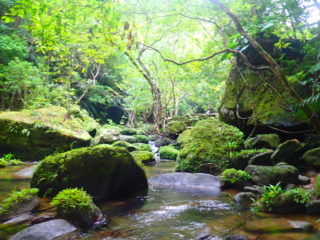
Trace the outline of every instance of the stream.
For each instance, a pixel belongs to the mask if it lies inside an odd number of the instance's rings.
[[[220,240],[231,234],[244,234],[252,239],[267,240],[286,239],[293,240],[304,239],[313,234],[299,233],[252,235],[244,232],[243,227],[246,222],[259,218],[249,211],[238,211],[230,204],[230,200],[235,192],[230,191],[212,195],[203,193],[179,191],[170,189],[161,189],[150,187],[148,195],[143,197],[118,201],[112,201],[103,203],[98,205],[110,220],[108,227],[100,230],[91,231],[81,235],[80,239],[85,240],[107,239],[158,240],[185,239],[203,239]],[[23,188],[28,186],[30,179],[20,178],[14,175],[15,172],[25,167],[8,167],[0,170],[0,200],[3,200],[11,190]],[[156,163],[145,167],[148,178],[161,174],[174,172],[175,162],[171,161],[161,160],[158,157]],[[317,217],[313,217],[305,215],[295,215],[291,216],[285,215],[286,218],[297,220],[306,220],[318,226],[316,222]],[[14,234],[16,230],[8,231],[1,233],[2,229],[0,226],[0,240],[8,239],[10,235]],[[152,145],[154,153],[158,150]],[[278,215],[275,217],[284,217]],[[208,234],[210,237],[205,238]]]

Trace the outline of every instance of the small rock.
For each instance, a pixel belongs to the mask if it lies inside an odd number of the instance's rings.
[[[32,220],[33,219],[33,215],[29,213],[24,213],[26,214],[23,214],[10,220],[3,223],[4,224],[21,224]]]
[[[311,184],[310,183],[311,181],[309,177],[301,175],[299,175],[298,178],[299,182],[303,185]]]
[[[306,209],[306,213],[312,215],[319,215],[320,213],[320,200],[315,200],[311,201],[311,202],[307,204]]]
[[[258,154],[249,159],[249,165],[256,165],[269,166],[273,166],[273,164],[271,160],[271,155],[273,154],[272,150],[271,152],[266,152]]]
[[[259,195],[264,193],[264,188],[260,186],[254,185],[250,186],[248,186],[244,187],[244,191],[246,192],[250,192],[254,194],[258,194]]]
[[[261,233],[270,233],[279,232],[277,233],[286,232],[309,232],[313,230],[313,226],[311,223],[304,221],[289,220],[284,218],[265,218],[267,219],[263,219],[252,221],[247,222],[245,226],[245,229],[247,232],[260,234]]]
[[[305,152],[302,156],[301,159],[305,161],[308,164],[314,167],[320,167],[320,147],[318,147]]]
[[[236,205],[238,209],[244,210],[245,209],[249,209],[251,204],[255,201],[256,197],[256,195],[250,192],[240,192],[234,196],[233,201]]]
[[[294,183],[297,182],[298,178],[298,169],[293,166],[289,165],[285,164],[287,165],[275,166],[269,166],[249,165],[245,170],[246,172],[250,174],[254,183],[258,185],[270,185],[270,184],[274,185],[278,183],[280,181],[282,185],[286,185],[290,183]]]
[[[275,151],[273,153],[271,157],[272,161],[275,163],[281,162],[285,162],[290,163],[290,161],[294,161],[294,160],[299,158],[301,155],[300,156],[296,156],[296,154],[302,147],[301,143],[296,139],[291,139],[293,140],[289,140],[279,145]]]
[[[245,236],[238,234],[235,235],[230,235],[225,239],[228,240],[248,240],[250,239]]]
[[[32,198],[18,203],[11,209],[13,210],[1,216],[0,217],[1,220],[7,221],[12,220],[22,214],[24,214],[30,212],[35,209],[39,206],[40,202],[38,197],[34,197]]]
[[[31,178],[37,166],[36,163],[35,165],[28,167],[25,168],[15,173],[14,176],[16,176],[22,178]]]
[[[136,143],[136,138],[134,136],[120,135],[120,139],[121,141],[125,141],[129,143]]]
[[[53,240],[61,237],[65,237],[65,239],[72,239],[71,237],[75,235],[77,229],[72,225],[65,220],[61,219],[55,219],[57,220],[53,220],[46,222],[34,225],[23,230],[19,232],[10,238],[9,240],[25,240],[29,239],[36,240]]]

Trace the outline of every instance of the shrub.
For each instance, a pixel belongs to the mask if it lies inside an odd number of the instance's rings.
[[[136,137],[136,142],[141,143],[148,143],[149,142],[149,138],[147,136],[143,135],[134,135],[135,139]]]
[[[93,202],[91,196],[87,194],[84,190],[76,188],[68,188],[59,192],[53,199],[51,203],[53,206],[57,207],[59,214],[66,215],[72,210],[79,209],[90,209]]]
[[[251,178],[251,176],[249,174],[242,170],[237,170],[233,168],[229,168],[229,169],[224,170],[221,175],[221,178],[227,182],[233,184],[238,183],[242,181],[250,180]]]
[[[164,147],[160,147],[159,154],[160,158],[165,159],[176,160],[179,154],[179,150],[176,149],[172,146],[162,146]]]
[[[14,211],[19,203],[29,200],[37,196],[37,194],[39,190],[36,188],[33,188],[29,189],[24,189],[17,191],[15,191],[11,192],[10,196],[4,200],[3,201],[1,205],[0,211],[0,215],[6,214],[6,213]]]

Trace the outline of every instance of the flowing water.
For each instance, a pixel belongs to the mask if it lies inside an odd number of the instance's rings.
[[[98,205],[110,219],[110,223],[107,228],[82,234],[80,238],[84,240],[105,239],[143,239],[148,240],[195,239],[200,236],[206,235],[210,233],[215,240],[224,239],[226,235],[233,233],[243,233],[242,229],[246,221],[257,219],[251,212],[240,212],[234,209],[230,202],[230,197],[233,193],[224,193],[213,195],[202,194],[195,192],[188,192],[150,188],[147,197],[102,203]],[[11,190],[26,187],[29,183],[28,179],[17,178],[14,173],[22,167],[9,167],[4,169],[0,169],[0,199],[4,199]],[[144,167],[149,178],[158,174],[173,172],[175,163],[171,161],[159,161],[155,164]],[[245,234],[253,239],[270,240],[292,239],[296,240],[305,238],[309,234],[295,233],[276,235],[259,236]],[[0,225],[0,240],[7,239],[9,235],[21,229],[22,226],[15,228],[5,235],[1,233],[7,230]],[[303,215],[287,216],[286,217],[298,220],[307,220],[315,223],[316,218]]]

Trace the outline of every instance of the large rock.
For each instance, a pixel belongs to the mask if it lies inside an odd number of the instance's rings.
[[[301,158],[303,160],[308,164],[314,167],[320,167],[320,147],[318,147],[305,152]]]
[[[271,160],[271,158],[272,152],[265,152],[256,155],[250,158],[248,162],[250,166],[251,165],[257,165],[268,166],[272,166],[273,164]]]
[[[280,181],[282,185],[286,185],[290,183],[294,183],[298,181],[298,170],[293,166],[288,165],[274,166],[264,166],[254,165],[250,165],[244,170],[251,175],[253,181],[258,185],[270,185],[270,184],[274,185],[278,183]]]
[[[255,71],[247,67],[240,55],[237,58],[237,66],[234,65],[226,82],[226,87],[222,101],[222,105],[219,110],[219,115],[225,122],[233,124],[244,130],[249,134],[253,128],[264,132],[272,130],[265,125],[270,125],[279,128],[288,128],[294,126],[307,128],[300,124],[309,122],[307,118],[303,120],[295,118],[289,111],[282,107],[284,103],[285,98],[289,103],[293,101],[287,89],[283,87],[276,81],[273,72],[268,72]],[[279,36],[271,36],[267,38],[263,33],[259,36],[256,36],[256,39],[264,49],[272,55],[274,59],[279,60],[281,56],[285,56],[283,60],[294,60],[300,65],[303,58],[301,42],[286,40],[291,43],[289,48],[279,48],[275,45],[279,40]],[[251,46],[245,46],[242,53],[256,66],[268,65],[258,52]],[[266,82],[272,83],[278,91],[271,91],[265,85]],[[283,68],[285,75],[292,75],[292,69]],[[305,88],[295,88],[299,93],[305,91]]]
[[[67,110],[61,107],[49,107],[35,110],[26,110],[18,112],[4,112],[0,113],[0,134],[1,138],[0,145],[0,153],[12,153],[18,158],[24,160],[40,160],[46,156],[54,153],[58,151],[60,152],[69,150],[73,148],[88,146],[90,143],[91,137],[88,130],[92,131],[94,120],[89,117],[81,119],[79,116],[69,116]]]
[[[267,219],[263,219],[252,221],[247,222],[245,226],[245,230],[251,233],[258,233],[256,234],[265,233],[273,233],[278,232],[276,233],[287,232],[309,232],[313,230],[313,226],[311,223],[304,221],[293,220],[289,220],[284,218],[265,218]]]
[[[243,133],[238,129],[213,118],[210,119],[199,121],[194,128],[185,131],[179,136],[178,141],[182,146],[179,157],[177,161],[177,170],[182,171],[198,172],[202,171],[202,167],[206,165],[206,169],[211,169],[210,173],[217,173],[221,172],[229,160],[230,152],[238,150],[243,142]]]
[[[256,195],[250,192],[240,192],[234,196],[233,201],[238,209],[249,209],[251,205],[255,200],[257,198]]]
[[[212,175],[208,174],[200,173],[193,174],[189,173],[169,173],[165,174],[160,174],[149,179],[149,183],[154,187],[159,188],[170,188],[179,190],[183,191],[200,192],[207,192],[216,195],[220,194],[220,180],[216,177]]]
[[[117,129],[104,129],[100,134],[93,139],[91,145],[106,144],[110,144],[116,141],[120,140],[120,131]]]
[[[45,240],[66,239],[72,239],[72,237],[76,235],[76,233],[77,229],[72,225],[65,220],[61,219],[55,219],[57,220],[53,220],[34,225],[23,230],[19,232],[10,238],[9,240]]]
[[[291,139],[293,140],[289,140],[279,145],[272,155],[271,158],[274,163],[284,162],[291,163],[298,159],[299,159],[300,156],[296,154],[298,154],[302,147],[301,143],[296,139]]]
[[[177,136],[181,133],[187,129],[187,125],[182,121],[170,121],[167,125],[166,127],[166,131],[170,134],[176,136]]]
[[[145,173],[136,163],[128,151],[120,148],[116,148],[106,145],[100,145],[93,147],[81,148],[50,156],[44,159],[39,165],[34,174],[30,185],[39,189],[40,196],[53,196],[63,189],[73,187],[83,188],[89,194],[98,200],[119,198],[132,196],[142,191],[146,191],[148,186]]]

